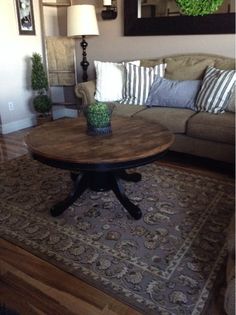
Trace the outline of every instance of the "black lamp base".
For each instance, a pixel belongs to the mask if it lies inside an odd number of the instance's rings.
[[[87,60],[87,56],[86,49],[88,45],[88,44],[85,40],[85,36],[82,36],[82,40],[80,44],[82,48],[83,51],[82,55],[83,57],[81,62],[80,63],[81,66],[83,70],[83,74],[82,76],[83,82],[86,82],[88,80],[87,69],[89,65],[89,62]]]

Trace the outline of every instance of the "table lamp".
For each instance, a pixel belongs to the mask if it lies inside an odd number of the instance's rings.
[[[83,51],[82,56],[82,60],[80,64],[83,70],[83,75],[82,77],[84,82],[88,80],[87,70],[89,63],[87,60],[87,56],[86,49],[88,45],[85,39],[86,36],[91,35],[99,35],[99,33],[96,15],[95,8],[93,5],[88,5],[85,4],[81,5],[72,5],[67,8],[67,35],[70,37],[83,37],[80,44]]]

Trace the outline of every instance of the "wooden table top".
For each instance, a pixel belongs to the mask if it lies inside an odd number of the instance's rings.
[[[86,122],[84,117],[69,119],[57,120],[37,127],[28,134],[25,139],[26,143],[31,154],[40,156],[46,159],[69,163],[82,164],[92,164],[94,165],[102,163],[112,164],[115,163],[124,163],[141,159],[156,155],[168,149],[174,141],[174,135],[165,127],[157,123],[149,122],[139,118],[130,118],[114,116],[112,119],[112,134],[108,135],[96,136],[87,135],[86,130]]]

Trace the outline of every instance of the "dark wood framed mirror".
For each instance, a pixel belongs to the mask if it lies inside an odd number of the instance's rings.
[[[233,34],[235,31],[235,13],[227,13],[213,14],[202,16],[188,16],[184,15],[172,16],[148,17],[138,17],[140,14],[140,0],[124,0],[124,36],[129,36],[174,35],[207,34]]]

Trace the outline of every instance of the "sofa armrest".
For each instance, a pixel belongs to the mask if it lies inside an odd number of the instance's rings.
[[[85,106],[90,104],[94,102],[95,100],[94,98],[96,86],[96,81],[94,80],[89,81],[80,83],[75,86],[75,93],[77,97],[82,99],[82,106]]]

